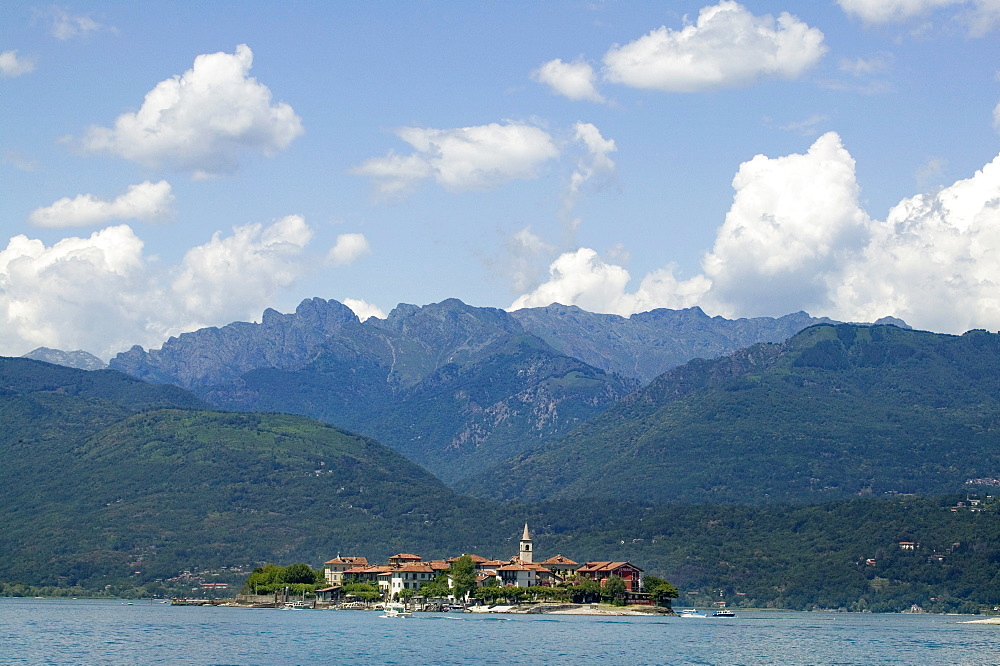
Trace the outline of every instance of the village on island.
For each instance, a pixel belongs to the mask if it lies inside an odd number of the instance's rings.
[[[390,557],[385,565],[370,563],[366,557],[338,555],[324,563],[322,572],[323,582],[306,594],[306,587],[292,583],[280,584],[292,578],[287,575],[276,584],[262,585],[267,576],[267,568],[258,568],[248,579],[243,592],[226,604],[252,607],[360,610],[379,609],[395,614],[416,611],[443,611],[557,613],[672,614],[670,600],[677,596],[676,588],[660,578],[644,576],[642,569],[628,561],[597,561],[578,563],[560,553],[536,563],[533,540],[526,523],[519,544],[518,554],[506,560],[491,559],[473,554],[465,554],[445,560],[424,560],[417,554],[401,553]],[[175,603],[181,605],[193,603],[179,598]]]

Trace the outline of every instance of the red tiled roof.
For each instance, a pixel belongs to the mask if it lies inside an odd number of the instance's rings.
[[[366,557],[360,557],[348,556],[342,557],[338,555],[337,557],[327,561],[323,564],[339,564],[362,565],[367,565],[368,563]]]
[[[419,556],[414,554],[401,553],[393,556],[388,559],[391,560],[406,559],[411,560],[419,560],[423,559]]]
[[[603,562],[588,562],[579,568],[578,572],[582,573],[599,572],[609,572],[627,566],[642,572],[642,570],[629,562],[601,561]]]
[[[578,563],[565,557],[559,554],[544,561],[543,564],[554,564],[573,565],[577,565]]]

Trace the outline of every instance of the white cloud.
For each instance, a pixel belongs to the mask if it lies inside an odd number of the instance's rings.
[[[364,235],[360,233],[339,234],[335,246],[328,252],[327,259],[328,263],[336,266],[347,265],[351,264],[359,258],[371,252],[370,246]]]
[[[935,193],[919,195],[902,201],[891,210],[885,222],[873,224],[871,238],[863,254],[847,264],[833,294],[836,306],[834,312],[850,318],[871,318],[876,313],[893,314],[918,327],[957,333],[976,327],[1000,330],[1000,160],[999,156],[971,178],[959,181]]]
[[[0,77],[7,78],[11,78],[32,72],[35,68],[34,62],[30,59],[20,58],[17,54],[17,50],[7,50],[0,53]]]
[[[451,129],[426,129],[411,127],[398,129],[396,135],[416,150],[406,157],[390,153],[386,157],[369,159],[351,171],[356,174],[373,178],[384,195],[408,190],[421,180],[431,178],[447,189],[456,191],[492,188],[510,180],[535,178],[544,162],[558,156],[559,152],[550,135],[541,129],[530,125],[509,122]]]
[[[575,101],[586,100],[597,102],[605,101],[595,87],[596,73],[590,64],[581,60],[573,63],[566,63],[559,59],[554,59],[544,64],[532,73],[533,80],[546,84],[556,93]]]
[[[1000,104],[999,102],[995,108],[994,106],[993,115],[994,128],[1000,131]]]
[[[542,307],[555,303],[578,306],[588,311],[626,315],[661,307],[681,308],[693,306],[708,288],[708,281],[700,275],[688,281],[678,281],[674,275],[674,266],[648,274],[634,294],[625,291],[632,276],[623,267],[604,262],[593,249],[581,248],[573,252],[564,253],[553,262],[549,270],[549,280],[532,291],[517,298],[509,309],[516,310],[528,307]]]
[[[615,167],[615,162],[608,156],[617,150],[614,140],[604,138],[596,127],[589,123],[577,122],[574,126],[574,139],[585,146],[587,153],[587,159],[579,161],[577,170],[572,174],[570,188],[572,193],[577,193],[583,184],[599,174],[606,174],[612,172]]]
[[[546,268],[554,255],[556,248],[546,242],[532,231],[531,227],[525,227],[506,240],[503,260],[505,277],[509,278],[515,292],[522,292],[537,284],[545,274]]]
[[[387,316],[384,311],[375,305],[359,299],[345,298],[341,302],[352,310],[362,322],[372,317],[385,320]]]
[[[663,26],[624,46],[614,46],[604,55],[604,80],[639,88],[678,92],[688,92],[748,85],[763,77],[797,78],[817,63],[826,51],[823,33],[787,13],[780,14],[777,19],[770,16],[755,16],[741,5],[731,0],[724,0],[718,4],[701,8],[696,24],[688,24],[678,31]]]
[[[854,15],[869,23],[881,23],[905,21],[929,12],[934,9],[942,7],[965,3],[967,0],[836,0],[841,7],[846,13]]]
[[[179,265],[165,268],[143,253],[143,243],[127,225],[108,227],[83,238],[66,238],[47,248],[40,240],[15,235],[0,253],[0,354],[19,355],[39,346],[67,349],[85,349],[106,358],[134,344],[157,347],[166,337],[208,325],[219,325],[258,316],[280,290],[291,285],[302,270],[299,259],[312,234],[302,217],[289,216],[267,226],[256,224],[235,228],[231,236],[215,235],[208,243],[190,250]]]
[[[63,197],[49,206],[36,209],[29,216],[29,220],[34,226],[57,228],[87,226],[103,224],[113,220],[132,219],[147,221],[164,220],[173,214],[172,205],[174,198],[170,184],[166,180],[155,183],[146,181],[139,184],[130,186],[126,193],[111,201],[99,199],[90,194],[82,194],[72,199]]]
[[[52,8],[51,13],[51,34],[56,38],[62,41],[66,41],[75,37],[85,35],[99,30],[105,27],[88,16],[82,15],[74,16],[59,8]]]
[[[191,249],[186,253],[178,274],[171,284],[172,294],[191,318],[203,313],[215,320],[222,318],[228,321],[247,316],[248,310],[256,310],[258,304],[266,303],[277,290],[291,285],[302,271],[298,258],[312,237],[312,232],[301,216],[293,215],[283,218],[266,227],[258,223],[234,228],[232,236],[224,237],[217,231],[208,243]]]
[[[625,315],[658,307],[684,307],[697,304],[712,313],[730,316],[779,315],[801,310],[846,321],[870,321],[892,314],[917,327],[957,334],[974,327],[1000,328],[1000,156],[971,177],[934,192],[905,199],[892,209],[884,222],[871,219],[860,206],[854,161],[835,133],[821,136],[806,153],[772,158],[758,156],[742,164],[734,180],[735,198],[710,252],[703,257],[703,274],[680,281],[671,266],[647,274],[633,293],[628,291],[629,275],[623,268],[606,263],[592,250],[584,248],[562,255],[552,264],[548,281],[515,301],[511,309],[561,302],[599,311]]]
[[[892,58],[889,54],[879,54],[870,58],[864,58],[858,57],[853,59],[847,58],[841,59],[839,66],[840,71],[859,77],[869,76],[881,73],[890,68]]]
[[[943,8],[951,7],[959,11],[953,17],[966,24],[971,35],[982,36],[994,29],[1000,22],[1000,3],[996,0],[837,0],[842,9],[847,13],[858,17],[867,24],[902,23]]]
[[[863,247],[869,219],[858,203],[860,190],[856,182],[854,160],[842,145],[839,136],[831,132],[819,137],[806,154],[771,158],[759,155],[741,165],[733,183],[736,194],[711,251],[702,261],[705,276],[712,281],[711,300],[715,310],[726,313],[781,314],[788,303],[799,303],[799,308],[814,309],[827,306],[827,276],[836,270],[840,261]]]
[[[303,132],[301,120],[287,103],[273,104],[270,89],[248,75],[254,57],[248,46],[239,44],[234,54],[220,53],[198,55],[192,68],[183,74],[160,82],[147,94],[138,112],[121,114],[116,120],[114,128],[92,127],[83,140],[86,150],[113,154],[152,167],[163,167],[192,172],[199,178],[235,172],[242,152],[253,150],[271,155],[285,148]]]

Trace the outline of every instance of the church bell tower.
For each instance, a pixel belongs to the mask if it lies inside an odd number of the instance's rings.
[[[529,564],[533,563],[532,541],[529,532],[527,523],[525,523],[523,534],[520,541],[519,558],[522,563]]]

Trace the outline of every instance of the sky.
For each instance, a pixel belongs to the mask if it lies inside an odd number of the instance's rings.
[[[398,303],[426,304],[456,297],[472,305],[513,309],[561,303],[624,316],[657,308],[700,307],[714,317],[778,316],[800,310],[849,322],[896,316],[917,328],[949,333],[1000,328],[1000,0],[673,1],[557,0],[546,2],[81,2],[57,5],[7,0],[0,15],[0,355],[21,355],[39,346],[91,352],[106,359],[136,343],[150,349],[183,332],[238,321],[259,321],[266,307],[289,313],[305,298],[337,299],[363,317],[384,317]]]

